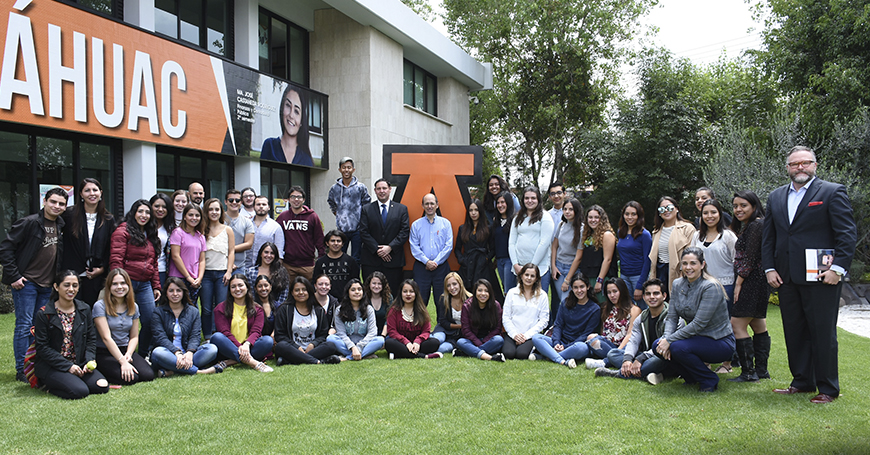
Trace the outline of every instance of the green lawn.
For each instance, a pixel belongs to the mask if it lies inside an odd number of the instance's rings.
[[[640,453],[849,454],[870,452],[870,364],[868,339],[840,331],[841,398],[830,405],[811,405],[808,395],[778,396],[770,389],[789,385],[779,309],[771,306],[768,319],[774,341],[770,369],[774,379],[755,384],[722,383],[715,394],[702,394],[676,380],[655,387],[643,382],[598,378],[582,367],[572,371],[549,362],[510,361],[505,364],[461,358],[389,361],[383,354],[376,360],[329,365],[280,367],[272,374],[262,374],[245,367],[234,367],[219,375],[161,379],[73,402],[62,400],[14,381],[11,342],[14,316],[0,315],[0,383],[5,411],[0,414],[0,452],[7,453],[359,453]]]

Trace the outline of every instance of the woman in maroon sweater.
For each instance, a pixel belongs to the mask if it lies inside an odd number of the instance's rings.
[[[502,316],[502,310],[499,302],[495,300],[493,287],[487,279],[478,279],[473,285],[474,293],[464,304],[461,315],[461,330],[462,336],[457,343],[458,347],[464,354],[483,360],[489,360],[505,362],[505,357],[500,351],[504,343],[504,338],[500,335],[502,328],[501,324]],[[454,357],[458,352],[454,350]]]
[[[160,249],[160,243],[157,233],[157,227],[152,216],[150,202],[141,198],[133,203],[124,220],[112,234],[109,270],[120,268],[125,270],[130,277],[132,286],[130,290],[135,296],[135,300],[139,307],[141,328],[139,335],[138,354],[144,358],[149,352],[152,339],[151,322],[155,301],[159,299],[161,290],[157,261]]]
[[[391,358],[440,358],[444,355],[436,351],[441,343],[438,339],[430,337],[431,327],[428,311],[420,296],[419,288],[415,281],[408,279],[401,284],[399,294],[394,301],[388,313],[386,324],[388,337],[385,342],[385,347]]]

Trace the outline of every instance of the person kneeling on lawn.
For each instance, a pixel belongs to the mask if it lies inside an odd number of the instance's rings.
[[[668,361],[656,355],[652,348],[653,342],[663,334],[669,306],[665,300],[667,295],[663,290],[662,282],[657,277],[646,281],[643,285],[643,299],[649,308],[642,311],[634,323],[630,337],[624,351],[620,349],[613,349],[608,354],[608,363],[615,365],[621,365],[621,369],[613,370],[602,367],[595,370],[595,376],[603,376],[618,377],[624,379],[645,379],[653,385],[661,383],[665,373],[669,372]],[[682,328],[684,324],[681,319],[677,328]]]

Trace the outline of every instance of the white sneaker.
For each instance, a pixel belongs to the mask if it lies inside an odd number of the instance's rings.
[[[389,353],[389,358],[390,360],[394,360],[395,356],[394,358],[394,353]]]
[[[573,369],[576,368],[576,360],[572,358],[567,361],[566,364],[569,369]]]
[[[603,359],[598,359],[589,358],[585,359],[585,365],[587,369],[591,369],[602,368],[606,367],[605,362]]]
[[[531,361],[537,360],[537,356],[533,353],[532,353],[528,356],[528,360],[533,360]]]
[[[646,376],[646,379],[650,384],[655,385],[659,384],[663,382],[663,374],[659,373],[651,373]]]

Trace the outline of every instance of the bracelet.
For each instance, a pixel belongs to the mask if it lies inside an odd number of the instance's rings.
[[[603,283],[604,280],[600,277],[597,277],[596,279],[596,283],[600,284]]]

